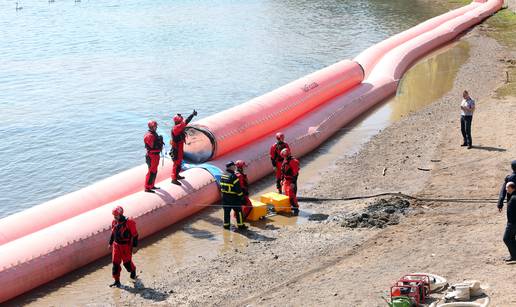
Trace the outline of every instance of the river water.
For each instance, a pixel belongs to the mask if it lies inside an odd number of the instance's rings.
[[[429,18],[444,12],[445,8],[415,0],[295,1],[231,1],[227,0],[199,1],[84,0],[80,2],[58,0],[54,2],[26,0],[18,0],[19,11],[14,0],[0,2],[0,158],[0,218],[75,190],[144,162],[143,136],[148,119],[157,119],[162,133],[168,133],[171,115],[177,112],[187,113],[196,108],[201,118],[246,101],[340,60],[353,57],[371,45]]]

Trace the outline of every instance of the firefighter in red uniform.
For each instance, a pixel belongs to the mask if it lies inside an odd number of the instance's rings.
[[[112,264],[113,262],[112,274],[115,282],[109,286],[112,287],[120,287],[121,285],[120,280],[121,264],[122,262],[124,266],[130,274],[131,279],[136,279],[136,268],[132,260],[132,253],[137,251],[132,248],[136,248],[138,243],[138,235],[135,222],[131,219],[126,218],[123,214],[123,209],[121,206],[117,206],[112,212],[114,219],[112,223],[112,230],[108,248],[112,249]]]
[[[144,141],[145,147],[147,151],[146,156],[146,162],[148,166],[148,170],[145,181],[145,192],[154,193],[154,189],[158,189],[159,188],[154,186],[156,178],[160,159],[160,154],[164,145],[162,136],[157,134],[156,130],[157,128],[157,122],[152,120],[148,122],[148,126],[149,130],[144,137]]]
[[[276,135],[277,142],[272,145],[270,149],[270,157],[273,168],[275,172],[276,182],[276,186],[278,190],[278,193],[282,194],[281,177],[282,175],[281,170],[283,159],[280,153],[285,148],[290,150],[289,145],[284,142],[284,134],[279,131]]]
[[[290,202],[294,215],[298,215],[299,211],[299,207],[296,194],[297,194],[297,180],[299,173],[300,167],[299,160],[291,156],[290,149],[286,148],[281,151],[281,155],[284,159],[281,169],[282,175],[282,183],[284,194],[289,197]]]
[[[184,150],[183,149],[186,137],[185,128],[187,125],[197,113],[194,109],[193,112],[185,121],[181,115],[182,114],[177,114],[173,119],[175,125],[174,126],[171,131],[171,141],[170,139],[171,148],[170,155],[173,161],[173,165],[171,177],[172,179],[172,183],[178,185],[182,185],[177,179],[184,179],[184,177],[180,176],[182,160],[183,160]]]
[[[245,161],[241,160],[236,160],[235,164],[237,168],[236,174],[239,180],[240,186],[241,186],[244,198],[244,202],[242,206],[242,211],[244,220],[247,218],[251,211],[253,207],[251,202],[249,198],[249,185],[247,176],[244,171],[245,171],[244,168],[247,167]]]

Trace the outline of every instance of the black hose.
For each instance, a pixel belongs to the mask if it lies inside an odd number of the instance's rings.
[[[300,196],[298,198],[299,201],[312,202],[337,201],[349,201],[354,200],[375,198],[385,196],[395,196],[408,199],[415,200],[423,202],[439,202],[462,203],[497,203],[498,199],[488,198],[427,198],[417,197],[409,195],[399,192],[385,192],[387,193],[382,193],[370,195],[333,198],[308,197]]]

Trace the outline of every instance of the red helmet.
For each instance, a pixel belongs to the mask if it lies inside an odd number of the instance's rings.
[[[156,129],[157,127],[157,122],[153,120],[150,120],[148,123],[149,130],[150,129]]]
[[[280,153],[281,157],[285,158],[289,156],[291,155],[289,154],[291,154],[289,149],[288,148],[284,148]]]
[[[178,114],[174,116],[173,119],[174,123],[177,124],[181,123],[183,121],[183,117],[179,114]]]
[[[124,211],[124,209],[120,206],[116,206],[118,207],[114,208],[112,212],[113,216],[118,216],[123,215]]]
[[[242,169],[242,168],[247,166],[248,165],[244,162],[246,161],[241,160],[237,160],[235,163],[236,167],[240,169]]]
[[[276,139],[280,141],[284,141],[284,134],[282,132],[278,132],[277,134],[276,132]]]

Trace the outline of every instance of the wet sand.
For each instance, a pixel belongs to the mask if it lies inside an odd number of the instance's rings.
[[[106,258],[11,302],[15,305],[159,305],[278,305],[310,305],[385,306],[379,295],[397,278],[410,271],[429,271],[457,282],[467,279],[478,279],[489,286],[488,293],[493,299],[492,306],[516,304],[516,295],[512,294],[515,285],[505,280],[513,276],[516,268],[504,265],[500,259],[507,253],[501,238],[505,221],[505,214],[499,214],[494,204],[422,202],[411,202],[413,210],[396,225],[381,229],[351,229],[340,226],[346,213],[361,212],[370,201],[301,202],[303,214],[297,218],[275,216],[264,222],[253,224],[247,233],[221,231],[222,213],[214,208],[142,242],[142,248],[135,256],[140,278],[134,285],[123,271],[122,282],[126,285],[121,289],[109,289],[110,263]],[[303,196],[333,198],[399,191],[407,194],[430,198],[496,198],[500,182],[508,171],[509,161],[515,157],[514,132],[508,111],[516,106],[515,98],[495,99],[494,91],[504,80],[505,63],[500,58],[516,58],[490,38],[483,35],[482,26],[467,34],[458,42],[420,61],[407,75],[401,87],[398,100],[377,108],[345,129],[315,153],[302,159],[302,188],[299,194]],[[473,124],[474,149],[469,150],[459,146],[462,140],[458,128],[460,94],[464,88],[468,88],[478,104]],[[269,177],[253,188],[255,192],[273,189]],[[327,214],[329,219],[322,221],[307,221],[308,216],[314,213]]]

